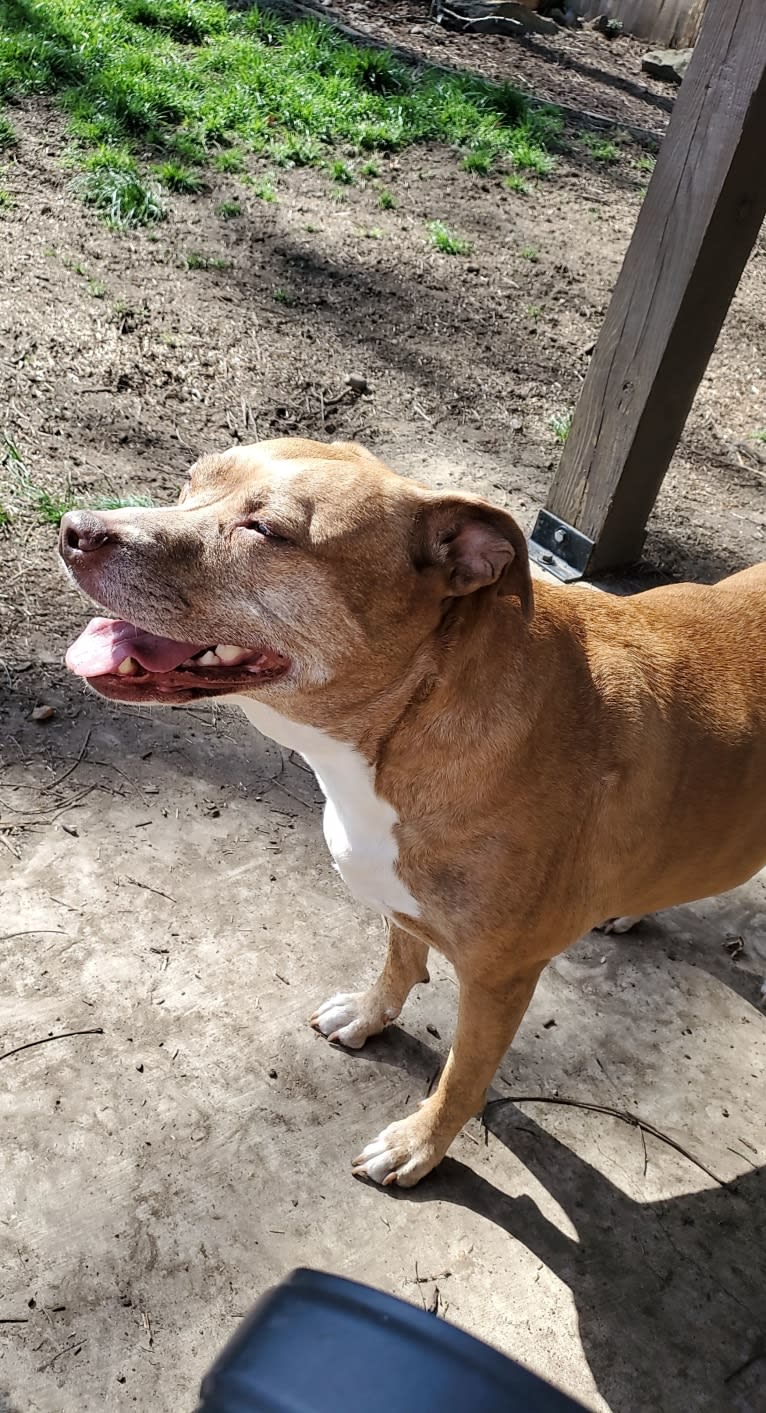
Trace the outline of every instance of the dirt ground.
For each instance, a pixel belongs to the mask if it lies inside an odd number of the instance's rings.
[[[766,1379],[766,1136],[763,1107],[766,1018],[756,1002],[766,966],[764,878],[728,897],[670,913],[623,940],[590,936],[550,967],[495,1086],[487,1131],[472,1123],[438,1173],[412,1194],[384,1193],[351,1180],[349,1158],[427,1090],[448,1050],[457,998],[453,976],[440,964],[390,1033],[354,1055],[333,1050],[306,1026],[306,1015],[330,992],[373,975],[381,925],[356,907],[329,866],[321,836],[318,790],[304,768],[225,711],[118,711],[65,674],[61,653],[88,613],[54,565],[55,531],[25,502],[7,465],[0,501],[12,497],[16,518],[2,536],[0,688],[0,878],[2,885],[0,1052],[61,1032],[97,1030],[2,1058],[0,1409],[29,1413],[191,1409],[200,1375],[258,1293],[300,1263],[351,1275],[431,1307],[522,1360],[596,1409],[620,1413],[756,1413]],[[172,219],[152,232],[109,234],[71,193],[65,130],[53,106],[39,101],[13,114],[21,142],[6,177],[17,203],[3,223],[0,361],[3,425],[37,484],[55,495],[142,491],[167,500],[199,451],[284,432],[361,438],[402,470],[440,486],[466,486],[510,507],[529,529],[560,450],[549,421],[573,406],[648,177],[631,142],[611,167],[594,162],[576,142],[526,198],[462,171],[454,154],[428,149],[380,159],[381,176],[339,191],[318,171],[277,172],[277,202],[266,204],[233,177],[211,177],[208,194],[173,200]],[[766,246],[762,239],[750,262],[651,523],[646,574],[711,578],[764,556],[764,459],[753,434],[765,426]],[[505,1096],[575,1099],[638,1112],[711,1170],[611,1116]],[[425,241],[425,222],[439,217],[474,243],[469,258],[438,256]],[[350,371],[368,378],[370,395],[336,400]],[[648,127],[657,104],[631,96],[630,122]],[[236,197],[244,214],[224,222],[215,206]],[[381,181],[397,198],[394,211],[377,206]],[[31,719],[38,704],[55,709],[49,721]]]

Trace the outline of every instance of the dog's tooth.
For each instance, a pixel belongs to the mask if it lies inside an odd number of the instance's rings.
[[[216,666],[221,665],[220,661],[216,653],[211,650],[209,650],[194,660],[198,666]]]
[[[231,644],[220,644],[215,647],[215,652],[221,663],[228,665],[236,663],[248,656],[248,652],[240,646]]]
[[[120,663],[117,668],[117,672],[121,675],[134,675],[138,670],[138,666],[134,659],[129,656]]]

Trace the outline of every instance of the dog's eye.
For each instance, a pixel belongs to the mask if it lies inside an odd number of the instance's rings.
[[[279,543],[287,543],[286,537],[280,533],[264,521],[256,518],[246,520],[244,528],[254,531],[266,539]]]

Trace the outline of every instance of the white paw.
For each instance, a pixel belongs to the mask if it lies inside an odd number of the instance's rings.
[[[598,926],[595,930],[607,934],[621,934],[626,933],[638,924],[642,919],[641,915],[630,915],[611,919]]]
[[[412,1187],[437,1165],[443,1154],[430,1137],[426,1126],[418,1114],[407,1119],[392,1123],[373,1140],[352,1163],[352,1174],[357,1177],[363,1177],[384,1186],[395,1184],[405,1187]]]
[[[324,1002],[310,1018],[311,1025],[329,1039],[349,1048],[361,1048],[369,1037],[380,1032],[395,1017],[395,1013],[383,1011],[370,999],[368,993],[339,993]]]

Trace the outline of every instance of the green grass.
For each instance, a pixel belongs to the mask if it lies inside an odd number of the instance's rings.
[[[458,256],[469,255],[473,247],[470,241],[451,232],[447,226],[439,219],[428,223],[428,233],[430,242],[435,249],[443,254]]]
[[[222,173],[235,175],[242,173],[246,170],[246,163],[243,153],[236,148],[220,151],[214,156],[212,164],[215,169]]]
[[[106,294],[106,288],[100,281],[89,279],[87,283],[87,290],[90,296],[97,299],[103,299]]]
[[[14,128],[9,120],[2,114],[0,114],[0,150],[7,150],[13,148],[16,144],[18,139]]]
[[[5,212],[9,211],[14,207],[15,203],[13,196],[5,187],[0,186],[0,217]]]
[[[549,426],[553,432],[558,443],[562,445],[566,443],[572,423],[573,417],[573,412],[570,410],[553,415],[549,420]]]
[[[226,200],[219,203],[215,208],[215,212],[222,220],[229,220],[240,216],[242,212],[242,208],[241,203],[237,200]]]
[[[391,210],[395,209],[397,204],[394,196],[388,189],[383,189],[379,192],[378,199],[378,206],[383,210]]]
[[[539,263],[540,256],[538,251],[533,246],[524,246],[520,253],[522,258],[523,258],[534,264]]]
[[[231,262],[223,256],[208,255],[202,252],[194,251],[188,251],[185,257],[187,268],[191,270],[207,270],[222,271],[230,268]]]
[[[508,190],[521,195],[530,195],[530,189],[527,183],[518,174],[510,174],[503,178],[503,186]]]
[[[265,175],[264,177],[252,180],[249,184],[251,185],[254,195],[259,199],[267,203],[277,202],[278,199],[276,190],[272,179]]]
[[[95,208],[113,229],[124,229],[163,220],[167,213],[156,183],[141,176],[137,164],[126,148],[111,148],[102,144],[84,160],[85,170],[73,183],[85,203]]]
[[[367,161],[361,168],[361,175],[366,178],[373,179],[379,176],[379,168],[376,162],[372,161]]]
[[[296,297],[289,291],[281,287],[278,287],[273,290],[273,297],[274,301],[288,307],[293,307],[297,302]]]
[[[592,134],[583,134],[580,140],[582,145],[594,160],[606,164],[614,164],[620,160],[620,150],[616,144]]]
[[[32,514],[39,524],[57,527],[65,514],[75,508],[107,510],[129,507],[151,507],[154,503],[152,497],[143,494],[115,495],[111,493],[100,497],[89,495],[76,497],[68,486],[64,491],[51,491],[41,486],[35,481],[14,440],[3,430],[0,434],[0,467],[6,470],[9,488],[8,503],[0,506],[0,529],[6,528],[13,522],[16,512],[22,510]]]
[[[339,146],[352,153],[392,152],[417,143],[443,142],[478,162],[502,160],[544,176],[562,124],[556,109],[527,111],[523,97],[509,84],[498,87],[471,77],[406,66],[389,53],[356,46],[319,19],[278,17],[257,6],[209,0],[2,0],[4,20],[0,41],[0,100],[41,92],[57,95],[87,171],[81,194],[117,228],[162,219],[162,202],[135,159],[174,164],[176,173],[211,163],[224,172],[243,171],[246,153],[262,155],[275,164],[328,166]],[[101,154],[97,170],[86,165],[95,148]]]
[[[637,169],[642,171],[653,172],[656,162],[656,157],[650,154],[642,154],[636,158],[634,164]]]
[[[752,434],[752,439],[762,443],[766,443],[766,429],[762,429]]]
[[[204,188],[205,183],[201,175],[177,160],[170,160],[157,166],[155,170],[160,183],[169,190],[177,193],[194,194],[200,193]]]
[[[346,162],[341,159],[337,159],[331,165],[330,170],[333,181],[341,185],[353,185],[355,180],[353,172]]]
[[[465,171],[482,175],[488,175],[493,165],[493,156],[491,152],[483,148],[477,148],[467,153],[463,159],[462,166]]]

